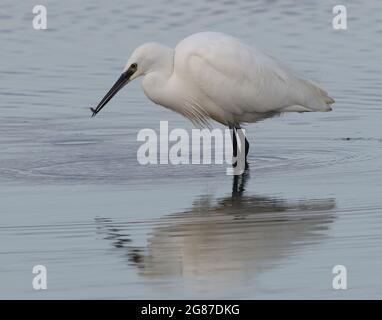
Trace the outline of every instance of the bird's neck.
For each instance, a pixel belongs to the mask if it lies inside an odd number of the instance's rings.
[[[166,87],[171,76],[172,76],[174,68],[174,50],[170,48],[163,48],[161,54],[160,60],[158,62],[150,71],[145,74],[142,82],[142,86],[145,93],[154,103],[160,104],[166,106]]]

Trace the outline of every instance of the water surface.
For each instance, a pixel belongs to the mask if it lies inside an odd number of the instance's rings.
[[[297,4],[293,1],[155,1],[149,5],[139,1],[114,0],[107,5],[101,1],[39,1],[48,8],[48,31],[35,31],[32,27],[34,1],[17,2],[6,0],[0,11],[0,42],[3,48],[0,63],[0,292],[1,298],[278,298],[381,298],[382,288],[382,215],[382,185],[381,84],[382,28],[380,14],[382,7],[379,2],[342,1],[348,10],[348,31],[334,31],[331,26],[333,1],[307,1]],[[154,40],[173,46],[187,35],[204,30],[222,31],[233,35],[270,53],[309,78],[319,82],[336,99],[332,113],[291,114],[246,127],[250,145],[250,172],[238,179],[225,175],[226,165],[142,166],[137,164],[137,132],[143,128],[159,129],[159,121],[168,120],[171,128],[193,128],[187,120],[153,104],[143,95],[138,80],[116,96],[99,116],[91,120],[88,106],[94,106],[117,78],[130,53],[139,44]],[[35,291],[32,287],[32,266],[43,263],[48,269],[48,291]],[[348,273],[348,290],[332,290],[332,267],[337,264],[346,265]]]

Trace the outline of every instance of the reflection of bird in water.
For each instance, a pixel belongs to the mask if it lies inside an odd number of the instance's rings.
[[[134,245],[130,233],[138,229],[136,224],[123,223],[119,224],[110,220],[98,219],[101,234],[106,231],[107,238],[113,241],[113,246],[125,253],[130,265],[136,266],[141,275],[147,277],[182,277],[186,280],[199,280],[198,285],[205,289],[212,286],[216,289],[217,284],[230,286],[241,282],[245,283],[259,271],[275,266],[302,246],[317,243],[325,237],[325,232],[334,218],[334,214],[330,212],[335,206],[335,199],[325,199],[303,200],[291,202],[277,198],[260,196],[244,196],[246,176],[234,176],[232,196],[216,200],[208,196],[199,197],[190,210],[166,216],[150,223],[153,227],[147,238],[147,244],[142,246]]]

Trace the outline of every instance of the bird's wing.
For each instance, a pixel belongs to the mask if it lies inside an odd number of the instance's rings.
[[[247,46],[235,38],[219,33],[201,33],[189,37],[180,42],[175,50],[175,69],[187,74],[187,81],[192,81],[200,90],[220,107],[233,114],[242,115],[248,113],[261,113],[291,111],[327,111],[331,110],[329,105],[334,102],[326,92],[310,81],[301,79],[292,71],[273,58],[257,50]]]

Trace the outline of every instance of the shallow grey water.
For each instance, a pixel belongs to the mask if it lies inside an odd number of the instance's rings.
[[[342,1],[348,10],[348,31],[334,31],[331,26],[333,1],[241,1],[237,2],[225,1],[157,1],[147,5],[141,1],[113,1],[106,5],[100,1],[48,1],[48,31],[35,31],[31,26],[33,1],[17,2],[6,0],[0,11],[0,42],[2,46],[0,64],[0,298],[374,298],[382,296],[382,202],[381,195],[382,178],[381,89],[382,21],[380,17],[382,6],[378,2]],[[193,128],[186,120],[149,102],[136,82],[113,99],[98,117],[90,120],[88,107],[96,104],[117,77],[132,50],[141,43],[153,40],[173,45],[188,34],[203,30],[225,31],[272,54],[306,76],[321,83],[337,101],[333,112],[322,114],[292,114],[246,127],[251,144],[249,174],[236,181],[225,173],[226,165],[141,166],[137,164],[137,131],[143,128],[159,129],[159,120],[168,120],[171,128]],[[32,266],[44,264],[48,270],[48,290],[35,292],[32,287]],[[348,290],[332,290],[332,267],[339,264],[346,266],[348,274]]]

